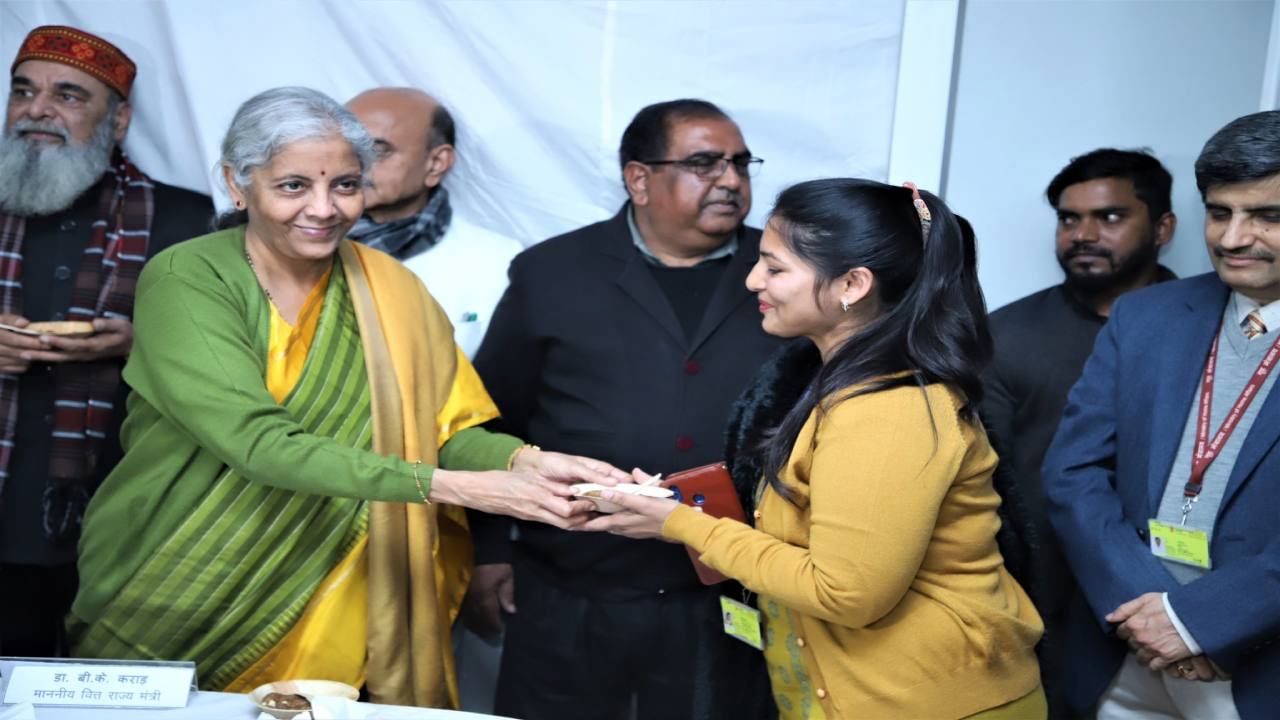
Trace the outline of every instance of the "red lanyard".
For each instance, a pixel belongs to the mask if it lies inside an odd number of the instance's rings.
[[[1216,434],[1210,440],[1209,433],[1212,397],[1221,332],[1215,338],[1203,373],[1191,474],[1184,488],[1184,502],[1182,508],[1182,523],[1185,524],[1188,515],[1202,490],[1204,475],[1238,425],[1243,415],[1260,390],[1280,358],[1280,336],[1272,345],[1234,403]]]

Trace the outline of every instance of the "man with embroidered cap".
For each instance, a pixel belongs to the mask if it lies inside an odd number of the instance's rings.
[[[377,158],[365,190],[365,214],[350,231],[349,237],[394,255],[419,276],[445,311],[454,329],[454,339],[469,357],[475,354],[506,283],[506,270],[512,258],[524,248],[520,243],[483,227],[460,212],[443,183],[456,162],[457,148],[455,120],[444,105],[420,89],[382,86],[361,93],[346,104],[374,137]]]
[[[1258,720],[1274,717],[1280,698],[1280,530],[1275,518],[1280,496],[1280,397],[1275,388],[1280,341],[1280,110],[1247,115],[1226,125],[1207,142],[1195,164],[1196,180],[1205,205],[1204,237],[1215,272],[1145,288],[1118,298],[1069,400],[1042,469],[1049,517],[1079,586],[1067,609],[1063,638],[1070,667],[1059,677],[1073,713],[1112,720],[1160,717]]]
[[[131,321],[136,280],[144,262],[165,246],[207,232],[213,211],[209,197],[152,181],[127,159],[120,147],[128,131],[133,110],[129,98],[137,67],[120,49],[101,38],[70,27],[43,26],[27,35],[12,65],[4,131],[0,141],[0,325],[0,392],[0,588],[0,655],[49,656],[61,651],[63,619],[76,591],[76,545],[81,517],[93,491],[119,457],[118,434],[128,392],[119,375],[132,341]],[[38,336],[22,331],[37,321],[89,321],[94,333],[87,337]]]

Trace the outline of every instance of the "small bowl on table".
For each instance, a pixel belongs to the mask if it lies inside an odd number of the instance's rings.
[[[296,707],[273,706],[270,696],[334,697],[338,697],[356,701],[360,695],[358,689],[344,683],[325,680],[307,680],[303,679],[273,682],[260,686],[252,691],[249,696],[259,710],[281,720],[287,720],[311,709],[308,701],[307,707]]]

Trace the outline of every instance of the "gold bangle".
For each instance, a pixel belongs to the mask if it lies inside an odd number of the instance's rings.
[[[413,473],[416,486],[422,500],[426,504],[431,505],[427,492],[424,489],[419,473],[419,467],[423,464],[420,459],[414,462]]]
[[[539,451],[542,449],[538,446],[529,444],[524,444],[513,451],[508,460],[506,468],[508,472],[513,469],[516,458],[521,451],[528,449]]]

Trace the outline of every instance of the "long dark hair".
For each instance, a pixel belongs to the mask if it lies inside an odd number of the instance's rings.
[[[984,299],[977,278],[973,232],[933,194],[920,192],[933,218],[926,238],[910,190],[867,180],[838,178],[809,181],[788,188],[780,194],[770,220],[794,255],[815,269],[820,288],[854,268],[865,267],[873,273],[881,313],[836,348],[777,427],[766,434],[760,449],[767,482],[787,499],[792,495],[778,479],[805,422],[816,407],[820,416],[834,404],[855,396],[908,385],[947,384],[963,394],[962,419],[977,423],[977,407],[982,397],[981,371],[990,360],[992,349]]]

